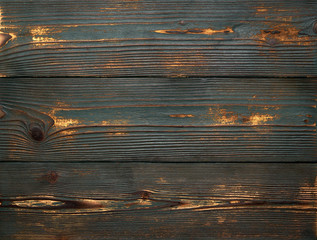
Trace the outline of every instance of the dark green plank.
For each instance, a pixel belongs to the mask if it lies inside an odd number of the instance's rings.
[[[316,79],[226,78],[169,78],[66,78],[52,79],[48,78],[36,79],[3,79],[0,83],[0,101],[2,108],[2,117],[0,121],[0,145],[1,161],[128,161],[188,162],[248,162],[252,161],[269,162],[287,162],[302,161],[316,162]]]
[[[178,164],[128,163],[123,164],[111,163],[0,163],[0,231],[2,239],[150,239],[303,239],[316,239],[316,181],[317,171],[316,164]]]
[[[303,76],[317,76],[316,53],[316,34],[313,28],[316,18],[317,4],[313,1],[293,1],[286,0],[274,1],[270,0],[252,1],[241,0],[235,1],[193,1],[189,0],[157,1],[150,0],[134,1],[104,1],[100,0],[88,1],[22,1],[2,0],[0,4],[1,22],[1,32],[12,35],[12,39],[8,40],[7,35],[1,35],[0,70],[1,76],[158,76]]]

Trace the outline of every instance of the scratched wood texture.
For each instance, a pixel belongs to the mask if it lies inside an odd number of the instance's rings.
[[[317,230],[316,221],[316,179],[317,169],[316,164],[258,164],[242,163],[230,164],[189,163],[185,164],[169,163],[95,163],[2,163],[0,170],[1,211],[0,220],[0,232],[3,239],[126,239],[134,238],[139,239],[290,239],[315,239]]]
[[[126,76],[317,76],[316,56],[317,52],[316,38],[317,34],[316,18],[317,6],[316,1],[278,0],[238,1],[174,0],[157,1],[149,0],[118,0],[68,1],[60,0],[48,1],[36,0],[32,1],[10,0],[0,0],[0,29],[3,33],[0,37],[1,54],[0,59],[0,72],[2,76]],[[11,40],[7,41],[11,35]]]
[[[145,0],[71,0],[67,1],[55,0],[42,1],[0,0],[0,240],[156,239],[180,239],[315,240],[317,236],[317,139],[316,134],[317,60],[317,1],[273,0],[221,0],[165,0],[161,1]]]
[[[0,96],[2,116],[0,120],[0,140],[3,161],[102,161],[181,162],[315,162],[317,155],[316,126],[317,113],[316,108],[316,99],[317,79],[295,78],[278,79],[274,78],[122,78],[60,78],[56,79],[46,78],[4,78],[0,83]]]

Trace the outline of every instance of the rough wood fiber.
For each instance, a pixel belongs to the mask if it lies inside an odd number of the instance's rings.
[[[1,160],[8,161],[123,161],[169,162],[299,162],[316,162],[316,93],[317,83],[316,79],[228,78],[171,78],[67,78],[53,79],[47,78],[37,79],[29,78],[13,79],[7,78],[0,82],[0,100],[4,116],[0,120],[0,144]]]
[[[316,1],[272,0],[247,1],[139,0],[68,0],[27,1],[15,0],[0,0],[0,240],[182,239],[315,240],[317,235],[316,187],[317,171],[316,104],[317,88]]]
[[[273,0],[248,1],[244,0],[232,1],[194,1],[188,0],[158,1],[104,0],[84,1],[43,1],[39,0],[31,1],[4,0],[0,1],[0,31],[13,37],[0,50],[0,75],[6,76],[165,76],[317,76],[316,53],[316,34],[313,29],[316,19],[317,5],[315,1]]]
[[[115,163],[1,163],[0,176],[1,203],[0,208],[0,235],[5,239],[121,239],[129,238],[144,239],[199,239],[290,239],[316,239],[316,179],[317,169],[315,164],[195,164]]]

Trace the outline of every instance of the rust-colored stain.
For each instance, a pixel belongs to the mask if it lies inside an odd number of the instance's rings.
[[[47,181],[52,184],[56,183],[58,179],[59,176],[57,172],[53,171],[48,172],[45,176],[44,176]]]
[[[194,115],[190,114],[173,114],[169,115],[169,117],[176,118],[189,118],[196,117]]]
[[[154,32],[158,33],[167,34],[198,34],[211,35],[219,33],[232,33],[234,32],[232,28],[228,27],[225,29],[217,30],[211,29],[213,28],[201,29],[197,28],[181,30],[182,29],[178,29],[160,30],[155,30]]]
[[[296,27],[289,24],[280,24],[261,31],[259,34],[255,35],[255,38],[258,40],[267,42],[268,44],[273,46],[279,44],[292,45],[290,44],[305,45],[310,45],[312,40],[311,40],[309,36],[299,36],[299,34],[300,30],[296,28]]]
[[[0,32],[0,47],[3,47],[11,38],[12,40],[12,36],[9,34]]]

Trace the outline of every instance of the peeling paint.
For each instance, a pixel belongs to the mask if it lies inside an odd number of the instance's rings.
[[[211,35],[219,33],[233,33],[234,31],[229,27],[225,28],[227,29],[215,30],[211,28],[203,29],[196,28],[192,29],[187,29],[183,30],[179,29],[161,30],[155,30],[154,32],[158,33],[167,34],[198,34]]]
[[[57,107],[58,108],[52,108],[52,110],[47,114],[53,119],[54,123],[54,126],[57,128],[66,128],[72,126],[77,125],[81,122],[79,120],[70,118],[65,118],[61,116],[57,116],[56,113],[61,110],[59,109],[62,107],[67,107],[66,103],[58,102],[56,103]],[[66,130],[65,132],[64,130],[64,134],[66,134]],[[69,131],[73,131],[75,130],[71,130]],[[69,133],[69,132],[67,133],[68,135]]]
[[[231,111],[227,111],[226,109],[220,109],[218,108],[214,109],[210,107],[207,114],[212,117],[212,119],[217,123],[215,124],[233,125],[238,121],[238,114],[235,113]]]
[[[258,40],[266,42],[270,45],[284,44],[287,45],[295,44],[300,45],[310,45],[312,40],[311,40],[309,36],[299,36],[299,34],[300,30],[293,26],[289,24],[280,24],[275,26],[268,29],[263,30],[258,34],[254,36]]]
[[[265,123],[269,121],[272,121],[277,118],[277,115],[264,114],[254,113],[251,116],[243,117],[242,120],[244,123],[247,123],[251,125],[259,125]]]
[[[190,114],[173,114],[169,115],[169,117],[176,118],[189,118],[196,117],[194,115]]]
[[[61,30],[54,29],[38,26],[31,29],[30,28],[30,33],[32,37],[32,41],[39,44],[36,44],[36,46],[41,45],[41,46],[46,45],[49,43],[62,41],[63,40],[58,40],[55,38],[51,37],[52,35],[56,35],[56,33],[60,33],[63,31]]]

